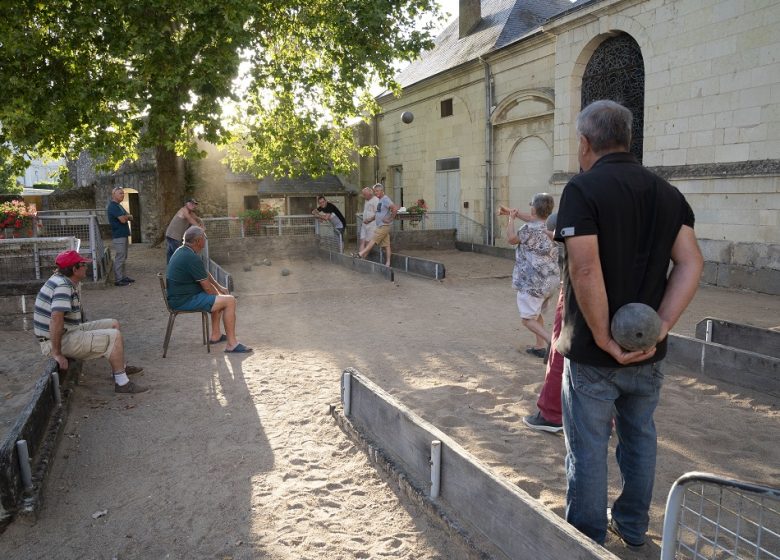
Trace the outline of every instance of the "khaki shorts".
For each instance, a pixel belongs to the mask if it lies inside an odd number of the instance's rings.
[[[390,247],[390,236],[391,228],[389,224],[385,226],[378,226],[374,235],[373,240],[375,244],[384,247]]]
[[[71,327],[63,334],[61,342],[61,350],[63,355],[69,358],[87,360],[103,357],[108,358],[112,353],[119,331],[113,327],[113,319],[103,319],[95,321],[83,323],[77,327]],[[51,340],[45,340],[40,342],[42,355],[51,355]]]

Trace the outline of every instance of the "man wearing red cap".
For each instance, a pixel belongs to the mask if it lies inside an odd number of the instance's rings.
[[[105,319],[83,323],[80,303],[79,284],[87,275],[87,264],[92,261],[83,257],[76,251],[71,250],[60,253],[55,260],[57,270],[42,287],[37,296],[34,309],[34,332],[40,343],[42,353],[55,359],[62,371],[68,369],[68,358],[86,360],[104,357],[110,362],[117,393],[141,393],[149,389],[128,380],[128,374],[140,373],[143,369],[125,364],[123,338],[115,319]]]

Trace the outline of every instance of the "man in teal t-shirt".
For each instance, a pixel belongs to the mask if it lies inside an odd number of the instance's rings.
[[[199,255],[206,243],[206,235],[204,229],[193,225],[184,232],[184,244],[175,251],[169,262],[167,270],[167,296],[169,305],[173,309],[184,311],[203,311],[211,313],[211,328],[212,336],[220,332],[220,316],[225,330],[216,340],[210,340],[212,344],[227,341],[226,353],[250,353],[253,349],[238,342],[235,332],[236,314],[236,301],[234,296],[230,295],[227,288],[220,285],[207,270]]]
[[[114,262],[115,286],[126,286],[131,284],[136,281],[125,274],[125,264],[127,257],[129,243],[130,229],[129,222],[133,221],[133,216],[126,211],[120,204],[124,199],[124,191],[122,187],[113,187],[111,195],[111,199],[106,208],[108,220],[111,229],[112,241],[112,247],[114,251]]]

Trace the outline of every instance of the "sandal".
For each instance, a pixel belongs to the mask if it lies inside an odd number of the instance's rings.
[[[212,344],[216,344],[224,342],[228,339],[227,338],[226,334],[222,334],[219,339],[215,340],[210,340],[209,338],[209,343]]]
[[[224,350],[225,353],[249,353],[253,352],[253,349],[242,344],[243,343],[238,343],[234,348],[229,350],[227,349]]]

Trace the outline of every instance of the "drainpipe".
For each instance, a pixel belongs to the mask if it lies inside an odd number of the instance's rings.
[[[373,122],[373,134],[374,136],[373,141],[376,151],[374,158],[374,185],[379,181],[379,158],[378,135],[378,115],[374,114],[372,118]]]
[[[494,202],[492,165],[493,157],[493,129],[491,120],[493,105],[493,79],[489,63],[480,56],[479,61],[483,63],[485,71],[485,112],[486,116],[485,123],[485,154],[486,158],[485,197],[485,224],[487,228],[487,237],[486,242],[489,246],[494,244],[495,219]]]

